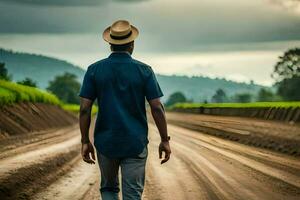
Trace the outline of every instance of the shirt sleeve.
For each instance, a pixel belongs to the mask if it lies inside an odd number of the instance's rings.
[[[79,96],[85,98],[89,99],[93,101],[96,99],[96,92],[95,83],[93,75],[91,68],[92,67],[89,67],[84,76],[83,82],[81,86],[80,93],[79,91]]]
[[[158,82],[154,73],[152,69],[150,67],[150,75],[147,77],[145,85],[145,94],[147,101],[157,98],[162,97],[163,95],[163,93]]]

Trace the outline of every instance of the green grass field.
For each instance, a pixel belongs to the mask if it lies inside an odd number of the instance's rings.
[[[70,111],[74,113],[78,114],[80,106],[76,104],[65,104],[58,99],[55,95],[39,89],[37,88],[22,85],[12,82],[1,80],[0,81],[0,106],[9,105],[14,104],[12,103],[27,102],[39,102],[49,104],[57,105],[61,106],[64,110]],[[93,106],[92,110],[92,114],[94,115],[98,112],[98,108],[97,106]]]
[[[61,103],[58,98],[54,95],[50,93],[44,91],[37,88],[22,85],[15,83],[2,80],[0,80],[0,106],[6,105],[14,103],[25,102],[38,102],[57,105],[60,105]]]
[[[74,113],[78,114],[80,109],[80,105],[74,104],[63,104],[62,107],[63,109]],[[95,115],[98,111],[98,107],[94,105],[93,104],[92,111],[92,115]]]
[[[206,103],[208,104],[202,103],[178,103],[170,107],[170,109],[178,109],[197,108],[201,107],[208,108],[268,108],[266,107],[287,108],[291,107],[293,108],[300,107],[300,103],[299,101],[297,102],[262,102],[242,103]]]

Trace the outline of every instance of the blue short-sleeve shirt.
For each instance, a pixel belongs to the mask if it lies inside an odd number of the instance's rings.
[[[80,91],[79,96],[92,100],[97,99],[99,110],[96,121],[94,134],[95,136],[94,144],[97,150],[104,155],[111,158],[118,158],[134,156],[142,152],[143,148],[148,144],[148,130],[145,105],[145,99],[150,100],[164,96],[153,71],[150,66],[143,63],[132,58],[131,55],[125,52],[114,52],[107,58],[99,61],[89,66],[85,74],[82,86]]]

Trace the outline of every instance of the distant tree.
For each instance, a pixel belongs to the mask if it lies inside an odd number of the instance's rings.
[[[211,101],[215,103],[219,103],[228,102],[228,98],[224,90],[222,89],[218,89],[212,97]]]
[[[234,102],[243,103],[251,102],[252,100],[252,95],[249,93],[238,93],[240,94],[236,94],[233,96],[233,100]]]
[[[271,91],[264,88],[261,88],[258,93],[257,97],[257,101],[263,102],[263,101],[267,102],[268,101],[274,101],[275,97],[274,93]]]
[[[285,52],[284,55],[279,57],[279,61],[277,63],[274,68],[274,72],[272,73],[272,77],[278,82],[285,79],[289,79],[294,77],[297,76],[299,77],[300,75],[300,48],[293,48],[295,49],[291,49]]]
[[[10,81],[11,79],[12,78],[8,75],[8,71],[5,66],[5,63],[0,63],[0,79]]]
[[[277,94],[281,96],[284,100],[291,101],[300,101],[300,86],[299,88],[300,82],[300,49],[298,48],[294,48],[296,49],[291,49],[285,52],[283,56],[279,57],[279,60],[275,66],[274,69],[272,76],[276,81],[275,87],[276,85],[277,87]]]
[[[182,92],[176,92],[172,94],[171,94],[166,103],[166,106],[170,106],[176,104],[176,103],[180,103],[187,102],[187,100],[185,96]]]
[[[37,83],[30,78],[26,77],[24,80],[16,82],[19,84],[20,84],[32,87],[37,87]]]
[[[79,92],[80,88],[80,84],[77,80],[76,77],[77,79],[76,75],[66,72],[65,74],[58,76],[55,77],[54,80],[50,81],[47,90],[51,91],[54,94],[58,97],[64,102],[67,103],[78,104],[79,102],[78,92]]]
[[[279,95],[284,99],[282,100],[291,101],[300,101],[300,77],[296,76],[293,77],[289,79],[285,79],[280,82],[281,83],[276,84],[278,89],[277,90],[278,95]]]

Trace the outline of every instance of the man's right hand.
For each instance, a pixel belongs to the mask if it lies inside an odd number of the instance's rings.
[[[161,161],[161,165],[162,164],[166,162],[170,159],[171,149],[169,143],[169,141],[162,141],[159,146],[159,157],[161,160],[162,156],[162,152],[165,152],[165,158]]]
[[[93,147],[91,143],[89,143],[83,144],[85,143],[82,144],[81,153],[83,161],[85,161],[87,163],[91,164],[95,164],[95,160],[96,160],[95,156],[95,152]],[[90,155],[91,153],[91,157]]]

